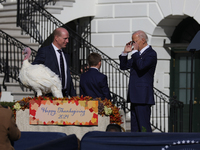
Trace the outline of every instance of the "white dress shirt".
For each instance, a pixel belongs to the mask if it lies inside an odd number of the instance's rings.
[[[67,81],[67,63],[65,57],[63,53],[63,51],[61,51],[61,53],[63,57],[64,64],[65,76],[65,85],[64,89],[66,89]],[[60,61],[60,53],[57,51],[59,50],[52,42],[52,45],[55,51],[58,63],[60,73],[61,75]]]

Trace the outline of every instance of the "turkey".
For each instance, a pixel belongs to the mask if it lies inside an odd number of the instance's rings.
[[[20,69],[19,78],[20,82],[25,86],[37,92],[37,96],[41,96],[46,94],[48,93],[52,93],[54,97],[61,98],[63,98],[62,92],[62,88],[61,81],[58,76],[58,75],[53,72],[47,67],[42,64],[37,65],[33,65],[29,63],[29,58],[31,54],[31,49],[27,47],[23,50],[22,54],[24,54],[24,58],[21,70]]]

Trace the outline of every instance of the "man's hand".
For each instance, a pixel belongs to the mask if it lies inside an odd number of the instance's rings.
[[[133,47],[132,42],[133,41],[131,41],[127,43],[124,49],[123,53],[128,53],[132,51],[132,45]]]

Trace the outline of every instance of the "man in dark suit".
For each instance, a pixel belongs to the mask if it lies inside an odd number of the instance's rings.
[[[72,96],[76,96],[76,92],[73,85],[72,79],[70,74],[69,65],[69,56],[61,49],[66,48],[66,46],[69,41],[69,35],[68,31],[64,28],[60,27],[60,28],[55,29],[53,33],[53,43],[48,46],[40,48],[37,53],[36,57],[32,64],[43,64],[49,68],[59,76],[61,80],[62,86],[62,92],[64,97]]]
[[[106,97],[108,99],[111,99],[110,92],[108,86],[107,80],[107,76],[99,72],[99,70],[101,66],[101,55],[100,55],[97,53],[92,53],[88,56],[87,60],[88,58],[89,67],[90,67],[88,71],[82,74],[80,80],[80,95],[86,96],[90,96],[94,98],[101,98],[103,101]]]
[[[151,110],[151,106],[155,104],[154,100],[153,87],[154,73],[156,68],[157,60],[157,55],[150,45],[147,44],[148,38],[144,31],[139,30],[139,31],[134,32],[132,35],[132,41],[126,44],[126,45],[123,52],[122,53],[119,57],[120,61],[120,68],[123,70],[130,69],[130,78],[128,90],[128,96],[127,101],[132,103],[131,104],[131,131],[134,132],[139,132],[143,131],[152,132],[150,122]],[[128,56],[127,56],[130,51],[131,53],[131,59],[128,59]]]

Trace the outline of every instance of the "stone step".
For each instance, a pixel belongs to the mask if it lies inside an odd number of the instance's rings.
[[[31,92],[12,92],[12,94],[11,94],[13,97],[14,101],[18,101],[24,99],[22,98],[30,97],[34,97],[35,95],[33,91]]]
[[[17,82],[14,83],[10,82],[6,82],[5,84],[7,87],[7,91],[9,91],[13,93],[14,92],[23,92],[21,88],[19,83]]]
[[[37,43],[23,43],[25,44],[29,47],[37,51],[39,49],[40,45]]]
[[[10,14],[1,14],[0,12],[0,18],[11,18],[9,17],[13,18],[11,17],[16,17],[17,20],[17,16],[16,12],[11,13],[13,14],[9,13]]]
[[[62,6],[52,5],[45,5],[45,9],[49,12],[53,14],[60,14],[63,9],[63,7]]]
[[[15,101],[20,100],[24,97],[28,97],[29,96],[33,97],[34,96],[34,92],[29,90],[29,89],[23,92],[21,88],[20,87],[19,83],[15,83],[5,82],[5,84],[7,89],[6,92],[2,85],[3,81],[4,75],[3,73],[0,73],[0,79],[2,92],[5,93],[1,96],[3,96],[3,99],[1,100],[6,101],[13,101],[13,100]]]
[[[45,4],[45,9],[47,5],[48,7],[49,5],[53,6],[57,6],[68,7],[72,7],[73,5],[74,2],[75,4],[75,0],[56,0],[56,3],[54,5],[51,3],[50,3],[46,5]]]
[[[11,28],[16,27],[16,21],[14,22],[9,22],[11,23],[5,22],[0,23],[0,28]]]
[[[26,47],[30,47],[36,51],[39,49],[40,45],[37,43],[30,43],[31,40],[30,36],[26,35],[21,35],[13,33],[12,35],[12,33],[8,34],[7,32],[7,34],[19,41],[26,45],[28,46]],[[0,43],[0,47],[3,48],[2,45],[2,44],[5,45],[4,47],[6,50],[6,46],[5,43]],[[13,51],[12,48],[11,51]],[[5,31],[4,32],[6,33]]]
[[[11,14],[11,15],[17,12],[17,9],[15,8],[2,8],[4,9],[0,9],[0,14],[2,15],[6,15],[4,14],[9,15]]]
[[[25,44],[26,43],[30,43],[31,38],[29,37],[31,36],[25,35],[13,34],[9,34],[10,36],[21,42]],[[1,24],[0,27],[1,29]],[[1,42],[0,45],[2,44]]]
[[[13,1],[15,2],[6,2],[2,3],[3,7],[4,10],[4,8],[7,9],[15,9],[13,8],[17,9],[17,1]]]
[[[11,16],[9,17],[0,17],[0,24],[12,24],[10,25],[15,24],[16,26],[16,17]]]
[[[30,43],[31,38],[29,37],[31,36],[25,35],[13,35],[11,36],[23,43]]]
[[[19,27],[1,27],[0,29],[7,33],[7,34],[12,35],[21,35],[21,28]]]
[[[10,56],[9,57],[13,58],[17,56],[19,58],[21,58],[21,55],[23,59],[23,56],[20,54],[22,54],[22,50],[20,49],[15,48],[17,49],[9,49],[9,54]],[[5,54],[6,54],[6,48],[5,43],[3,47],[1,44],[0,42],[0,44],[1,52],[0,53]],[[36,51],[38,50],[38,45],[34,45],[33,43],[33,45],[29,43],[26,43],[30,45],[28,46],[27,44],[27,47],[30,47]]]
[[[67,2],[66,0],[57,0],[56,5],[57,6],[69,7],[73,7],[73,4],[75,1],[76,0],[70,1]]]

